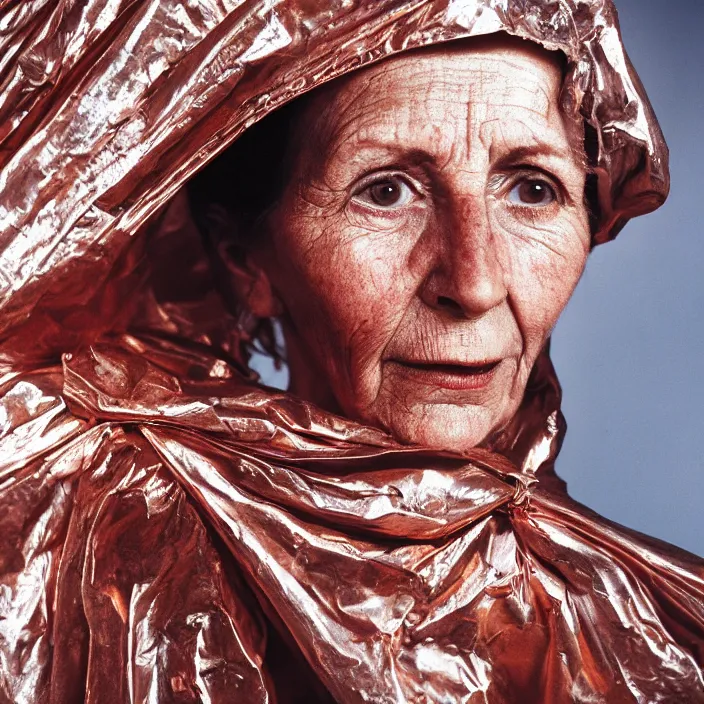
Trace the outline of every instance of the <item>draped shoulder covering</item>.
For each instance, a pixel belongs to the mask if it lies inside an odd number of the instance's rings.
[[[564,431],[560,392],[546,349],[538,360],[521,407],[495,447],[460,456],[401,445],[382,432],[327,413],[297,398],[260,385],[239,354],[239,329],[220,301],[180,189],[190,176],[266,113],[326,81],[398,51],[502,30],[563,52],[568,60],[562,108],[579,113],[593,132],[600,212],[595,244],[615,236],[628,218],[658,207],[668,191],[667,151],[655,118],[621,44],[615,11],[608,0],[216,0],[28,0],[0,6],[0,602],[0,703],[5,704],[127,704],[268,702],[556,704],[560,703],[704,703],[704,563],[695,556],[610,523],[570,499],[552,469]]]

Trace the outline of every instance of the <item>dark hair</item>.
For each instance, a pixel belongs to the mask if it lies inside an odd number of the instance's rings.
[[[273,322],[268,319],[253,319],[245,306],[228,284],[230,273],[225,260],[244,258],[246,252],[262,234],[262,225],[280,198],[290,176],[290,145],[295,131],[296,119],[302,110],[304,99],[298,98],[266,116],[246,130],[233,144],[188,181],[186,188],[192,218],[200,234],[221,297],[229,311],[238,322],[241,358],[246,363],[253,351],[263,352],[271,357],[278,368],[285,359],[284,351],[278,342]]]
[[[245,239],[252,236],[257,229],[256,225],[271,211],[281,196],[290,174],[289,145],[293,137],[296,118],[301,112],[303,98],[297,98],[266,116],[248,129],[228,148],[189,181],[187,187],[192,216],[201,233],[207,238],[213,228],[223,225],[223,217],[229,225],[236,223],[238,231]]]

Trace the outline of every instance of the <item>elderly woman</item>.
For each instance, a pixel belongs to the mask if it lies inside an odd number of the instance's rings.
[[[214,215],[230,214],[230,221],[214,222],[219,251],[230,253],[233,293],[255,317],[281,319],[293,393],[331,411],[383,429],[401,442],[464,452],[496,436],[516,414],[536,360],[583,270],[590,246],[589,204],[585,194],[588,171],[582,124],[558,108],[563,68],[560,56],[523,40],[499,35],[402,54],[354,73],[306,97],[284,124],[279,121],[225,157],[225,163],[205,171],[196,185],[196,212],[215,204]],[[242,163],[252,163],[276,138],[274,130],[286,138],[281,158],[270,155],[263,165],[278,175],[242,173]]]
[[[547,354],[550,333],[579,279],[591,247],[614,236],[630,217],[656,208],[668,192],[666,150],[651,110],[620,44],[615,15],[607,0],[573,3],[479,0],[215,5],[94,0],[79,12],[62,7],[52,17],[55,34],[43,33],[44,11],[9,14],[7,41],[19,68],[2,92],[13,117],[3,131],[2,357],[3,361],[1,467],[0,701],[14,702],[648,702],[704,702],[704,564],[693,556],[611,524],[570,500],[552,468],[564,432],[559,389]],[[284,394],[261,385],[246,364],[254,348],[287,360],[292,384]],[[271,320],[280,321],[284,350],[279,349]]]

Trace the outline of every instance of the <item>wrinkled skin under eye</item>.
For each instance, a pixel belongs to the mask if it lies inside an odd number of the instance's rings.
[[[355,73],[319,96],[307,106],[291,181],[271,222],[272,242],[260,263],[281,307],[293,392],[349,417],[384,429],[401,442],[462,452],[490,440],[511,420],[520,405],[532,367],[582,273],[591,241],[583,196],[586,172],[579,150],[582,137],[560,112],[561,65],[549,52],[519,40],[473,49],[471,42],[457,49],[440,48],[396,57]]]

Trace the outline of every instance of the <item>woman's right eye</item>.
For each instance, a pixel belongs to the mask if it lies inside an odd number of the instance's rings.
[[[411,202],[417,194],[415,190],[402,176],[386,175],[364,185],[355,195],[355,199],[373,207],[385,209],[394,209],[402,207]]]

